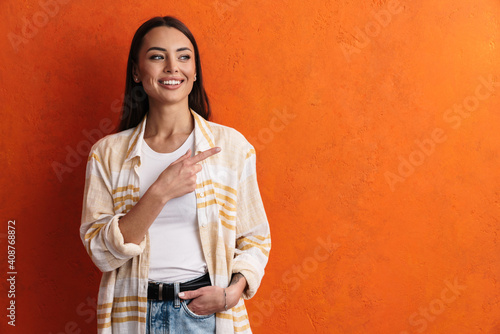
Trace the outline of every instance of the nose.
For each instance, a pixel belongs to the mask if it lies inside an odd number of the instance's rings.
[[[178,72],[178,68],[177,63],[175,57],[175,55],[168,55],[165,62],[164,72],[169,73],[176,73]]]

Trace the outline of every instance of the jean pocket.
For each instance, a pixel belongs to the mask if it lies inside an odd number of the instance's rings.
[[[188,308],[188,305],[191,300],[185,301],[184,299],[182,302],[181,300],[181,305],[187,315],[195,319],[207,319],[215,316],[215,313],[210,314],[206,315],[200,315],[196,314]]]

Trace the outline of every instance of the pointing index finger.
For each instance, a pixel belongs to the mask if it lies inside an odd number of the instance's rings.
[[[195,164],[204,160],[211,156],[212,156],[220,152],[222,148],[218,147],[214,147],[214,148],[209,149],[198,154],[190,158],[191,162],[194,164]]]

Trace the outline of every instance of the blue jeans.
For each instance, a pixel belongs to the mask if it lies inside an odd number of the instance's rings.
[[[192,312],[187,306],[190,300],[181,300],[179,306],[175,307],[173,301],[166,301],[148,300],[147,309],[147,313],[146,334],[202,334],[215,333],[215,314],[207,315],[198,315]],[[176,297],[178,303],[180,300]]]

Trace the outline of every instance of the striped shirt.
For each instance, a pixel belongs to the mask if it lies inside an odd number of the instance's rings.
[[[196,153],[218,146],[222,148],[221,152],[200,162],[203,168],[197,175],[196,193],[198,222],[202,247],[212,285],[226,288],[233,273],[241,272],[245,276],[248,285],[236,306],[231,309],[216,314],[216,333],[251,333],[248,317],[244,302],[255,294],[263,277],[270,250],[270,231],[257,183],[255,150],[240,133],[233,129],[207,121],[191,110],[195,123],[195,147]],[[107,136],[94,144],[88,158],[80,235],[86,249],[93,262],[103,273],[98,296],[97,323],[99,333],[146,333],[147,292],[150,251],[148,233],[139,245],[132,243],[125,243],[118,225],[119,218],[125,215],[139,200],[139,177],[137,171],[141,164],[141,145],[146,123],[146,116],[137,127]]]

